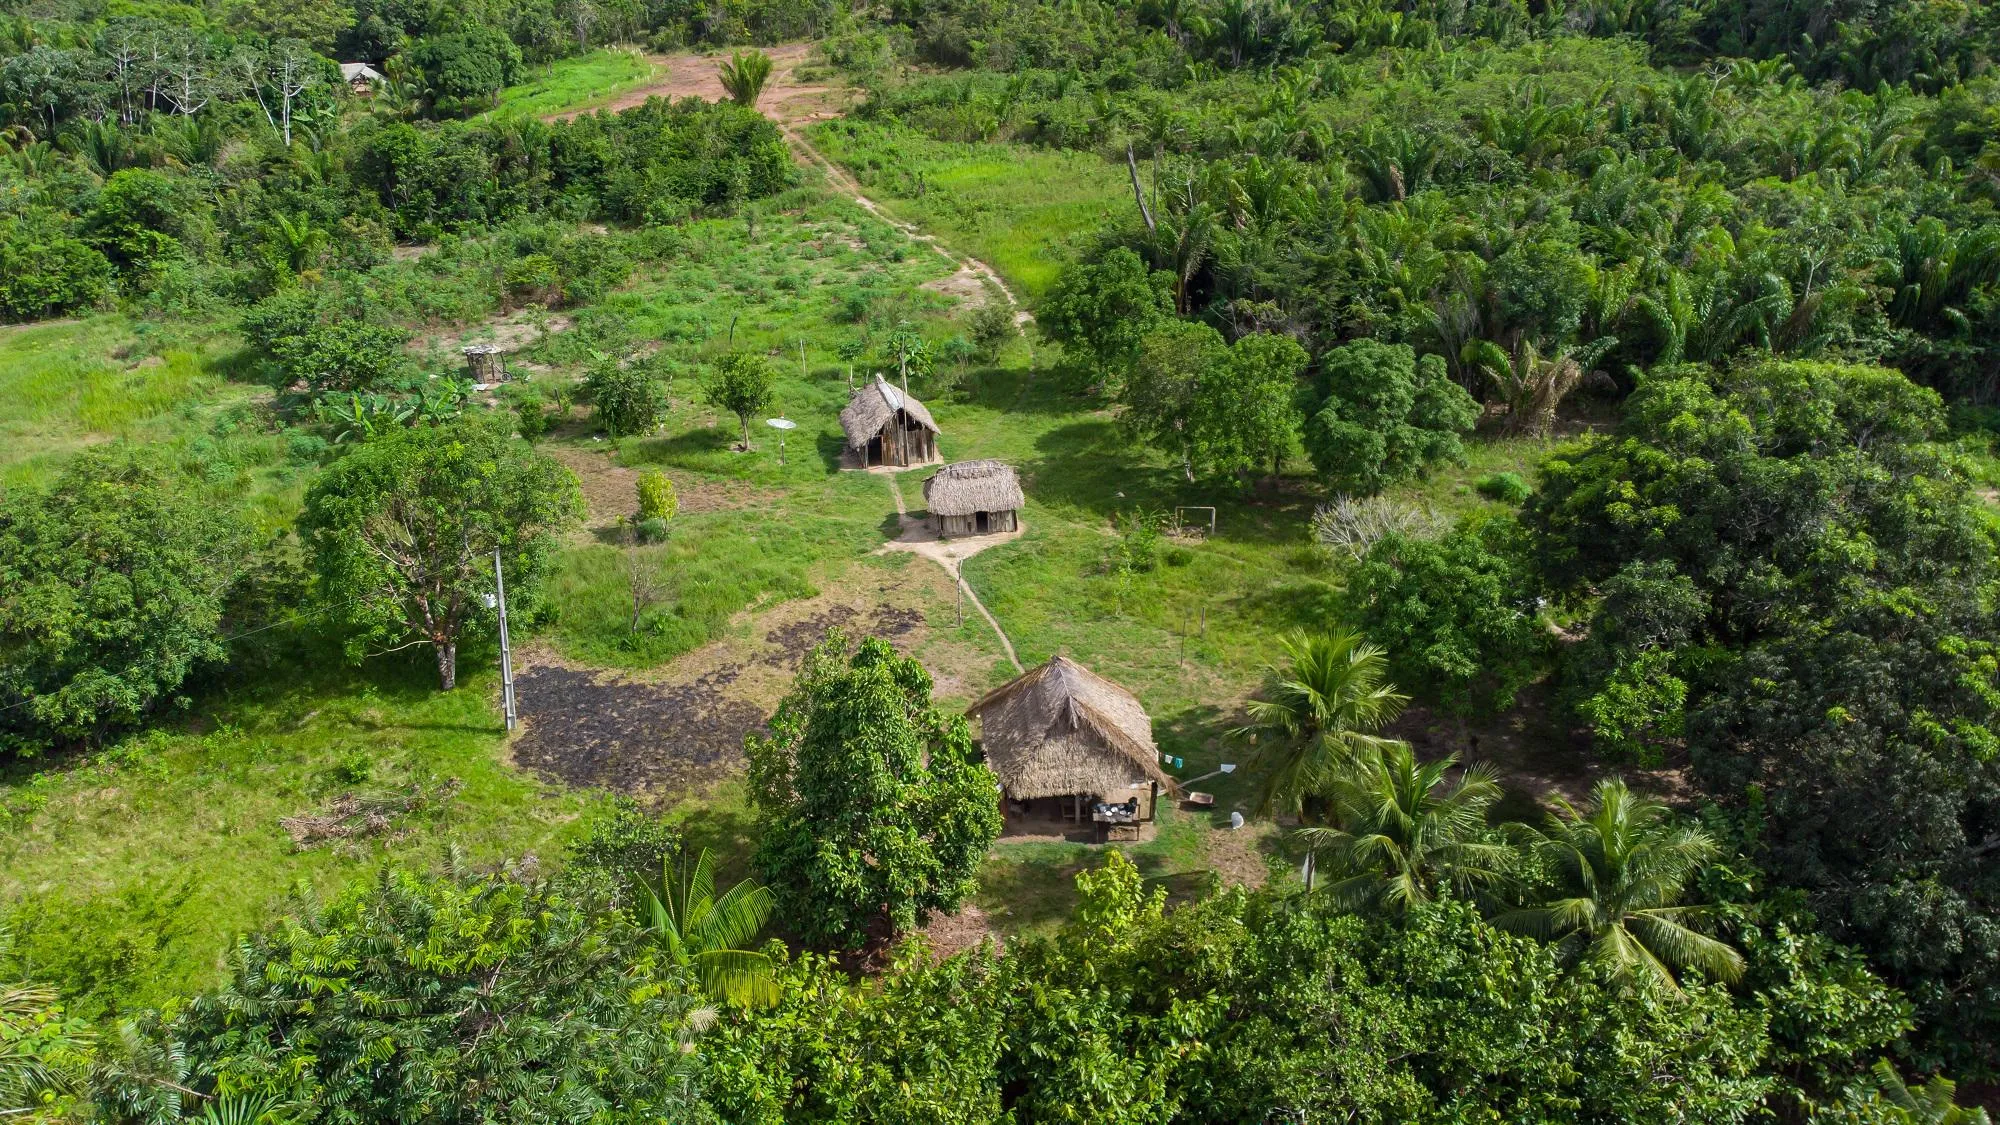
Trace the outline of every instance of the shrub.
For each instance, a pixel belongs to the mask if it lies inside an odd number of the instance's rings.
[[[669,534],[669,523],[665,518],[642,518],[633,525],[636,537],[640,543],[649,544],[663,542]]]
[[[539,400],[529,399],[516,403],[515,408],[517,419],[517,430],[521,437],[531,442],[544,435],[554,428],[556,421],[555,417]]]
[[[63,314],[100,302],[106,295],[113,272],[110,262],[99,252],[81,241],[51,231],[36,231],[12,221],[0,223],[0,318],[24,322]]]
[[[676,516],[678,509],[678,499],[674,485],[664,472],[654,469],[640,474],[636,486],[639,518],[643,521],[670,521]]]
[[[610,436],[617,437],[652,432],[669,404],[666,385],[642,363],[624,365],[600,353],[594,360],[584,384],[584,390],[594,406],[599,426]]]
[[[1499,472],[1482,475],[1474,484],[1479,494],[1490,499],[1517,506],[1526,501],[1532,493],[1532,486],[1515,472]]]

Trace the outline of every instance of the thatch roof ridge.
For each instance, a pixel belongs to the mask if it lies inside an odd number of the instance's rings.
[[[1017,472],[1006,462],[994,459],[981,459],[946,465],[923,483],[923,492],[927,508],[935,516],[962,516],[981,511],[1004,511],[1021,508],[1024,499]]]
[[[913,396],[906,395],[877,373],[873,381],[857,388],[839,417],[849,447],[864,448],[870,439],[878,434],[897,409],[904,409],[909,416],[934,433],[941,432],[927,408]]]
[[[968,708],[967,715],[982,718],[982,740],[989,763],[1009,793],[1020,799],[1090,791],[1110,798],[1136,782],[1152,781],[1168,787],[1172,781],[1160,770],[1149,717],[1132,692],[1067,657],[1059,656],[988,694]]]

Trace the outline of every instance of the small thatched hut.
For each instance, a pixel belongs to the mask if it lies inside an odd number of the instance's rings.
[[[1017,475],[1012,467],[999,460],[974,460],[949,465],[932,475],[923,485],[930,527],[946,537],[1013,531],[1019,529],[1018,511],[1024,500]]]
[[[1082,819],[1087,803],[1138,801],[1140,818],[1151,820],[1158,790],[1171,784],[1160,768],[1147,712],[1128,690],[1062,655],[982,697],[966,714],[980,720],[983,751],[1008,800],[1022,804],[1053,799],[1059,812]]]
[[[886,382],[878,372],[873,383],[857,389],[839,417],[848,445],[863,467],[879,465],[906,466],[925,464],[940,460],[937,446],[938,428],[925,405]]]

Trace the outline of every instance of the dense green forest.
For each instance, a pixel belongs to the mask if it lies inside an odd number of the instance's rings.
[[[854,8],[813,2],[0,1],[0,772],[0,1115],[35,1121],[1312,1122],[1984,1122],[2000,1080],[2000,7],[1962,0],[1633,3],[933,0]],[[1005,840],[994,776],[960,709],[1022,667],[1002,622],[1033,660],[1080,648],[1140,686],[1180,777],[1218,765],[1221,821],[1175,811],[1140,848]],[[496,704],[493,566],[504,566],[514,646],[563,674],[757,681],[736,770],[711,790],[537,771]],[[835,417],[859,371],[880,370],[932,403],[956,447],[1028,464],[1029,535],[934,574],[881,553],[882,479],[842,472]],[[789,658],[703,666],[704,653],[791,627],[762,613],[866,585],[910,599],[929,634],[822,613]],[[473,383],[460,347],[506,334],[517,378]],[[714,98],[641,96],[699,50]],[[788,113],[768,90],[851,93],[846,112]],[[1221,863],[1229,810],[1248,814],[1247,868]],[[946,950],[930,926],[979,913],[989,928]],[[1172,513],[1205,504],[1226,526],[1201,538]],[[999,639],[964,641],[964,591]],[[648,718],[663,746],[703,732]],[[924,501],[890,475],[895,513]]]

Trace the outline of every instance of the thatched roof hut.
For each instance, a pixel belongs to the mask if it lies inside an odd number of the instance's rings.
[[[839,416],[848,447],[855,451],[861,466],[882,465],[911,466],[939,460],[936,439],[940,432],[928,409],[918,400],[886,382],[878,372],[873,382],[857,389]]]
[[[988,762],[1009,798],[1017,800],[1084,795],[1110,800],[1126,799],[1134,786],[1151,782],[1167,788],[1171,782],[1160,769],[1148,715],[1131,692],[1062,655],[981,698],[966,713],[981,720],[981,740]]]
[[[1013,531],[1018,529],[1018,509],[1023,505],[1023,494],[1016,471],[1003,461],[986,459],[955,463],[940,470],[923,483],[929,526],[947,536]]]

